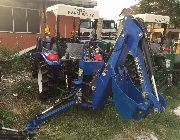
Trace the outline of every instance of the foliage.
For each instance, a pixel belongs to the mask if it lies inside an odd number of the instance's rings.
[[[16,52],[16,51],[9,50],[4,48],[1,48],[0,51],[0,59],[1,61],[4,60],[10,59],[12,55],[13,56]]]
[[[0,49],[0,66],[2,67],[2,71],[5,75],[6,72],[6,74],[11,73],[16,73],[20,72],[21,74],[21,71],[30,69],[30,54],[27,54],[29,53],[20,56],[16,55],[18,53],[15,51],[11,51],[7,49]]]
[[[156,14],[167,15],[171,17],[171,23],[175,24],[177,27],[180,23],[180,15],[179,17],[180,9],[180,1],[178,0],[140,0],[140,12],[143,13],[152,13]]]
[[[133,15],[134,13],[134,11],[129,8],[125,8],[121,11],[120,15],[124,16]]]

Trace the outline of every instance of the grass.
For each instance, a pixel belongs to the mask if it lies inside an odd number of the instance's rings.
[[[31,79],[27,80],[26,79],[24,80],[25,79],[21,80],[13,85],[12,88],[13,92],[18,95],[18,99],[19,98],[23,99],[22,98],[26,99],[30,101],[34,99],[33,98],[35,98],[37,94],[36,95],[37,91],[37,86],[35,82]],[[30,99],[31,97],[31,100],[28,99]]]
[[[6,124],[8,126],[12,125],[13,121],[13,116],[12,112],[8,110],[8,109],[4,107],[5,108],[1,107],[0,108],[0,117]]]
[[[134,137],[142,132],[154,132],[156,136],[158,136],[161,140],[165,139],[166,140],[180,140],[180,118],[176,117],[171,111],[171,109],[178,106],[180,102],[180,96],[175,100],[168,100],[168,107],[164,113],[158,114],[153,114],[144,119],[140,121],[126,121],[119,117],[112,106],[107,106],[104,110],[96,112],[89,110],[85,110],[74,108],[50,120],[45,124],[42,127],[39,132],[39,138],[42,139],[68,139],[84,139],[88,140],[95,139],[113,139],[117,137],[124,138],[133,139]],[[178,87],[178,92],[180,89]]]
[[[20,56],[15,55],[18,53],[15,51],[10,51],[6,49],[0,49],[0,66],[3,68],[2,71],[4,74],[19,73],[20,73],[25,70],[29,70],[30,66],[30,63],[29,58],[30,54],[27,53],[27,54]]]
[[[180,87],[176,87],[168,88],[163,92],[167,102],[168,106],[164,113],[150,115],[146,118],[139,121],[132,121],[134,120],[127,121],[118,116],[113,106],[107,106],[103,109],[95,112],[89,109],[74,107],[62,113],[62,114],[52,118],[42,124],[40,129],[35,132],[40,140],[93,140],[108,140],[110,139],[115,140],[120,139],[124,140],[129,139],[129,140],[133,139],[141,133],[146,132],[153,133],[161,140],[180,140],[180,119],[173,114],[172,110],[180,105]],[[37,114],[42,111],[50,105],[49,103],[44,104],[40,103],[37,97],[37,86],[36,82],[29,78],[23,78],[17,82],[12,83],[10,87],[6,86],[6,88],[0,94],[0,102],[3,102],[3,105],[0,104],[0,117],[4,122],[5,126],[14,127],[19,129],[23,127],[28,121],[31,118]],[[7,63],[11,70],[12,66],[15,69],[8,72],[11,74],[16,70],[19,71],[17,75],[26,69],[29,63],[24,56],[14,60],[14,64],[17,66],[13,66],[13,63]],[[12,96],[13,92],[19,95],[16,97]],[[3,70],[6,71],[6,66]]]

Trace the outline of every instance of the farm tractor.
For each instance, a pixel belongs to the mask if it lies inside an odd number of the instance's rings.
[[[180,39],[175,39],[171,41],[169,45],[164,44],[164,48],[163,46],[161,53],[155,57],[155,64],[157,68],[156,76],[159,80],[160,81],[158,86],[161,87],[163,87],[165,85],[171,86],[174,85],[178,85],[178,84],[180,81]]]
[[[105,105],[109,104],[113,104],[118,114],[127,120],[133,119],[135,120],[139,120],[145,117],[149,114],[156,112],[156,113],[164,111],[166,107],[166,102],[162,95],[158,92],[156,87],[152,65],[149,54],[149,46],[146,40],[146,35],[145,28],[140,20],[136,19],[132,17],[125,17],[123,21],[123,29],[121,33],[117,39],[115,44],[113,48],[110,52],[106,60],[104,60],[104,53],[103,49],[98,46],[99,41],[89,41],[84,44],[81,53],[81,59],[78,59],[78,61],[72,62],[77,64],[78,73],[77,78],[72,79],[71,89],[67,91],[69,95],[64,98],[61,98],[51,107],[47,109],[40,114],[36,116],[32,119],[25,125],[24,129],[20,130],[12,129],[2,126],[1,129],[5,133],[14,133],[18,137],[31,139],[35,138],[31,133],[38,128],[42,123],[48,119],[65,111],[74,106],[90,108],[90,109],[97,110],[102,109]],[[61,59],[52,63],[61,62]],[[78,49],[78,45],[73,47]],[[72,66],[68,69],[74,69]]]
[[[98,11],[91,8],[85,8],[67,5],[62,4],[58,4],[47,8],[46,12],[50,12],[54,14],[56,17],[56,36],[54,37],[50,37],[50,30],[48,26],[49,25],[46,25],[44,38],[38,38],[37,41],[36,48],[35,52],[32,53],[32,74],[34,78],[37,78],[38,84],[39,94],[39,98],[42,100],[48,100],[51,96],[52,98],[53,93],[61,92],[62,96],[66,95],[67,91],[71,90],[72,83],[73,79],[77,78],[77,73],[78,69],[76,69],[78,64],[78,60],[81,59],[82,48],[82,44],[80,44],[80,41],[74,27],[74,31],[72,33],[72,38],[62,38],[60,37],[59,26],[60,17],[58,17],[62,15],[65,16],[69,16],[73,17],[73,21],[75,25],[75,18],[87,19],[98,19],[99,13]]]
[[[148,38],[151,48],[150,47],[151,52],[151,56],[154,67],[156,82],[158,89],[162,88],[166,85],[170,86],[173,85],[177,85],[180,80],[180,64],[179,66],[180,61],[180,57],[179,46],[180,42],[179,39],[168,39],[166,33],[167,25],[169,24],[170,18],[169,16],[165,16],[152,14],[138,14],[132,16],[136,18],[141,18],[147,26]]]

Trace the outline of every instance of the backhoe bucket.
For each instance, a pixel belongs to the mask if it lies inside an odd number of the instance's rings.
[[[150,105],[150,101],[144,98],[141,93],[136,87],[133,83],[128,75],[124,79],[125,75],[123,78],[118,77],[112,78],[112,84],[113,100],[116,109],[119,115],[123,117],[125,119],[133,119],[138,120],[145,116],[151,106]]]

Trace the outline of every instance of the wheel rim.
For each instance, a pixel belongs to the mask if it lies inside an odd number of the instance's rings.
[[[38,74],[38,81],[39,93],[43,92],[42,91],[42,73],[41,69],[39,69]]]

